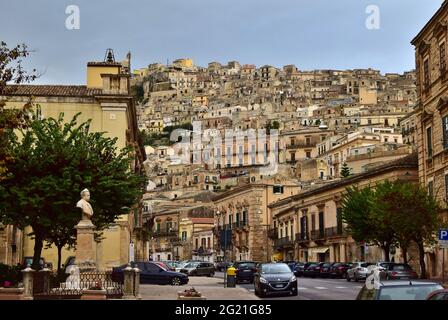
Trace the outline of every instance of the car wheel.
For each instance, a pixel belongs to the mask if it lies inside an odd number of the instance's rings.
[[[356,275],[354,277],[354,281],[357,282],[358,282],[358,279]]]
[[[346,279],[349,283],[351,280],[351,279],[349,275],[347,273],[346,278]]]
[[[210,272],[208,276],[211,277],[213,277],[214,276],[214,272]]]
[[[181,279],[178,277],[173,277],[171,280],[171,285],[176,286],[180,286],[181,284]]]
[[[292,296],[298,296],[298,291],[297,290],[295,291],[291,291],[290,294]]]

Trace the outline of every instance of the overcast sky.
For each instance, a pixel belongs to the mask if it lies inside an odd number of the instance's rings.
[[[30,58],[30,65],[45,73],[37,83],[60,84],[85,84],[85,66],[87,61],[103,61],[105,48],[113,48],[117,59],[122,60],[129,50],[132,54],[132,69],[139,68],[155,62],[165,63],[181,57],[191,57],[197,65],[206,66],[208,62],[217,61],[224,63],[234,60],[259,66],[269,64],[278,67],[288,64],[295,64],[300,70],[325,69],[375,68],[385,72],[401,72],[414,68],[414,49],[409,43],[442,4],[442,0],[221,0],[104,0],[0,0],[0,38],[10,46],[20,43],[26,43],[35,51]],[[80,30],[70,30],[66,29],[66,8],[70,5],[78,5],[80,12]],[[379,29],[369,30],[364,23],[369,16],[365,9],[370,5],[375,5],[379,8],[380,20]]]

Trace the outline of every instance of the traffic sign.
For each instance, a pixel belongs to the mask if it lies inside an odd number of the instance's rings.
[[[439,240],[439,247],[442,248],[448,248],[448,240]]]
[[[439,229],[438,238],[439,240],[443,240],[448,241],[448,229]]]

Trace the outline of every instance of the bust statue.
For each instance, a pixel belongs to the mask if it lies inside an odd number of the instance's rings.
[[[80,196],[81,194],[81,198],[77,203],[77,207],[82,209],[82,220],[90,220],[93,215],[93,210],[91,204],[89,203],[90,197],[90,193],[88,189],[85,189],[81,191]]]

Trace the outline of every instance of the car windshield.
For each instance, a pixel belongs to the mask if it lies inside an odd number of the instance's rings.
[[[412,269],[409,265],[405,264],[395,264],[397,265],[393,265],[392,268],[393,271],[411,271]]]
[[[443,289],[441,285],[435,284],[429,284],[427,285],[400,286],[383,287],[380,291],[379,300],[425,300],[430,293],[437,290]]]
[[[255,268],[255,263],[239,263],[235,266],[237,266],[237,268]]]
[[[261,272],[261,273],[266,274],[286,273],[291,273],[291,271],[287,264],[267,264],[266,265],[262,265]]]
[[[362,262],[361,267],[367,268],[366,267],[373,265],[373,263],[363,263]]]
[[[185,268],[193,268],[198,267],[196,266],[200,263],[196,262],[189,262],[191,263],[187,263],[184,267]]]

